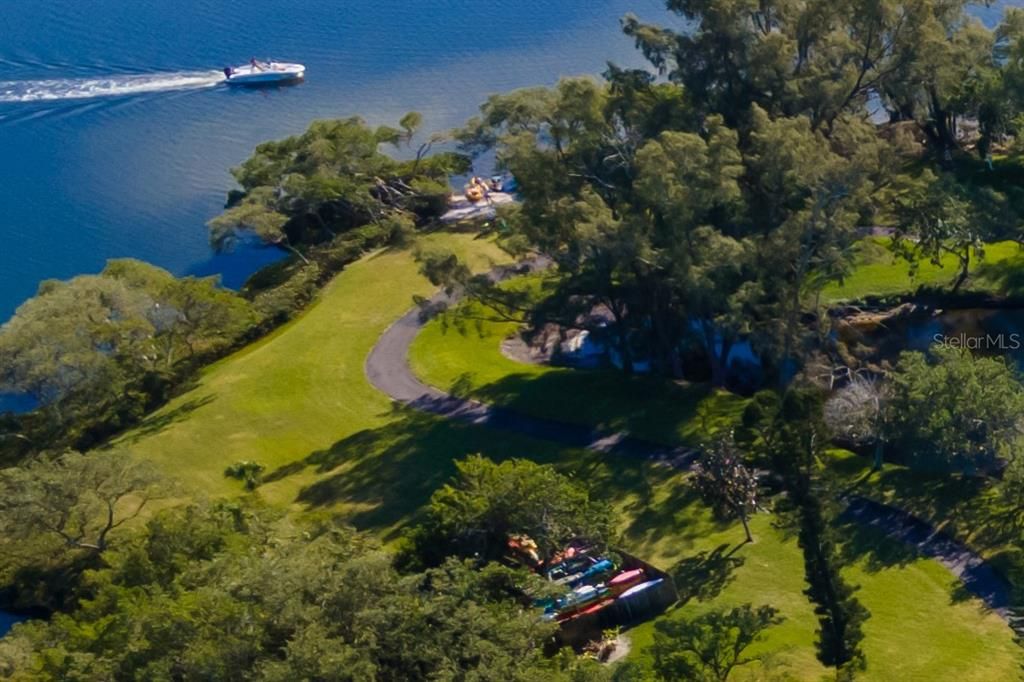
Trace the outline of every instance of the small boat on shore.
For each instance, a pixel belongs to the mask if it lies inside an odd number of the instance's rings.
[[[230,85],[259,85],[294,82],[303,79],[305,74],[305,66],[301,64],[270,61],[258,62],[254,61],[248,64],[234,67],[225,67],[224,71],[226,83]]]

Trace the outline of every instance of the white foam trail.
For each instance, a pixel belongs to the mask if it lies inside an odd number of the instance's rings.
[[[173,72],[154,74],[122,75],[88,78],[17,81],[0,81],[0,103],[21,102],[33,102],[118,96],[166,91],[212,87],[225,80],[221,71],[196,71],[192,72]]]

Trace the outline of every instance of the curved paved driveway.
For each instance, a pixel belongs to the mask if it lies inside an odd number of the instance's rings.
[[[620,433],[609,433],[578,425],[526,415],[513,410],[451,395],[420,381],[413,373],[408,363],[409,348],[418,333],[430,318],[419,306],[408,312],[384,332],[368,356],[365,366],[366,376],[376,388],[397,401],[419,410],[445,417],[575,447],[648,459],[659,459],[679,468],[688,468],[698,454],[694,449],[659,445]],[[850,495],[844,517],[875,528],[891,538],[914,546],[921,554],[938,560],[963,582],[965,588],[1011,625],[1017,624],[1010,605],[1011,586],[991,565],[967,547],[904,510],[881,504],[860,496]],[[490,277],[496,281],[547,266],[544,261],[535,260],[518,267],[500,268],[491,272]],[[423,309],[430,310],[453,304],[457,298],[441,293],[434,296]]]
[[[408,363],[409,348],[418,333],[430,318],[423,310],[435,310],[455,302],[452,296],[439,292],[422,308],[413,308],[386,330],[372,350],[365,364],[365,375],[376,388],[397,401],[422,411],[569,446],[638,457],[663,459],[679,466],[688,465],[696,453],[693,449],[660,445],[620,433],[605,432],[588,427],[526,415],[509,409],[451,395],[420,381],[413,373]],[[520,267],[497,269],[490,274],[496,281],[547,265],[539,260]]]

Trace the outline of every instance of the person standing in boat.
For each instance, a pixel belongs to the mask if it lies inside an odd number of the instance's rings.
[[[253,71],[262,71],[263,67],[259,65],[259,64],[254,56],[250,60],[250,65]]]

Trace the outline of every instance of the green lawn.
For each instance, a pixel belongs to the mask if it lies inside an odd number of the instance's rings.
[[[222,476],[226,465],[249,458],[264,464],[269,472],[295,463],[368,429],[381,428],[395,420],[390,400],[375,390],[366,379],[362,368],[367,354],[385,328],[413,304],[413,295],[428,295],[434,287],[419,274],[411,249],[378,251],[349,266],[324,288],[317,300],[302,316],[248,347],[206,369],[194,389],[177,398],[115,444],[161,465],[166,471],[185,480],[190,488],[213,495],[237,492],[239,484]],[[468,258],[480,270],[508,258],[493,242],[462,235],[439,233],[420,238],[420,247],[451,249]],[[290,502],[315,476],[308,467],[267,487],[260,493],[273,502]]]
[[[905,548],[862,528],[850,532],[862,536],[859,543],[868,550],[845,574],[850,581],[861,586],[858,598],[872,612],[864,627],[865,636],[864,650],[868,663],[863,679],[883,682],[889,680],[929,682],[933,680],[987,681],[1018,679],[1024,656],[1007,625],[995,614],[985,613],[977,599],[962,600],[958,583],[949,571],[935,561],[907,555]]]
[[[665,504],[658,513],[670,515],[669,519],[658,519],[649,533],[631,537],[627,531],[627,546],[639,555],[648,557],[674,575],[683,601],[660,618],[692,617],[712,608],[737,606],[748,602],[756,606],[769,604],[777,608],[785,621],[767,631],[765,639],[750,651],[770,655],[778,667],[777,672],[785,671],[790,679],[817,680],[826,675],[827,669],[817,660],[814,647],[816,620],[812,606],[802,592],[805,587],[802,555],[793,537],[774,526],[771,515],[762,514],[752,519],[751,528],[756,542],[745,545],[742,528],[737,524],[723,524],[715,521],[704,506],[678,489],[668,487],[655,495],[677,498],[675,503]],[[653,640],[654,623],[653,619],[630,629],[631,660],[648,662],[647,649]],[[665,531],[671,527],[675,532],[665,539]]]
[[[952,575],[936,561],[907,555],[904,547],[882,537],[868,537],[872,531],[849,529],[857,538],[859,556],[846,571],[846,578],[859,587],[858,598],[872,612],[864,627],[867,669],[856,678],[875,681],[990,680],[1016,679],[1024,657],[1009,628],[995,614],[985,613],[976,599],[961,601]],[[814,657],[813,630],[817,624],[803,594],[803,562],[797,545],[772,526],[770,517],[762,514],[752,525],[756,543],[739,548],[727,561],[715,554],[711,565],[732,565],[700,584],[713,586],[704,599],[696,598],[665,614],[662,618],[691,617],[711,608],[726,608],[745,603],[774,605],[786,620],[768,630],[765,640],[751,647],[750,654],[766,655],[769,679],[820,679],[823,669]],[[629,630],[632,645],[631,660],[649,662],[648,648],[653,641],[654,620]],[[709,546],[718,541],[735,543],[743,537],[740,528],[704,535],[701,546]],[[756,661],[734,674],[736,680],[763,680],[767,672]],[[723,590],[715,590],[725,574]]]
[[[974,598],[965,598],[954,576],[938,562],[915,555],[909,548],[860,525],[842,525],[843,552],[851,562],[845,574],[852,584],[861,586],[857,596],[872,613],[865,625],[864,651],[869,665],[858,680],[978,680],[1015,679],[1024,657],[1006,624]],[[654,528],[676,527],[671,542],[654,533],[626,533],[627,543],[636,553],[646,554],[674,573],[684,602],[661,618],[690,618],[712,608],[726,608],[745,603],[775,606],[786,620],[768,631],[765,640],[750,649],[751,653],[767,655],[771,679],[819,679],[823,670],[814,656],[814,631],[817,623],[810,605],[803,595],[803,560],[793,537],[774,525],[775,519],[769,514],[756,515],[751,525],[756,542],[743,546],[741,526],[717,523],[694,499],[688,497],[680,482],[660,485],[650,499],[670,498],[675,501],[660,508],[671,517],[649,519],[644,526]],[[653,640],[654,620],[630,629],[631,660],[649,662],[647,650]],[[765,670],[755,662],[736,674],[736,679],[764,679]],[[657,513],[653,508],[640,516]]]
[[[454,473],[453,461],[477,451],[497,460],[516,455],[554,464],[567,473],[584,479],[621,511],[624,547],[668,567],[725,543],[737,544],[743,537],[740,528],[716,524],[675,471],[630,459],[574,451],[394,407],[368,384],[362,371],[366,355],[382,331],[411,305],[412,294],[428,295],[432,287],[418,273],[410,251],[385,251],[350,266],[324,290],[316,303],[301,317],[265,339],[207,369],[193,390],[177,399],[116,444],[159,464],[195,494],[240,494],[240,484],[222,476],[225,466],[240,459],[255,459],[267,466],[267,481],[256,493],[265,500],[299,510],[327,510],[344,515],[352,524],[391,543],[432,492]],[[800,555],[792,539],[784,539],[765,516],[754,525],[765,541],[742,548],[737,554],[750,559],[719,598],[735,604],[764,589],[760,582],[765,571],[772,571],[772,585],[766,596],[787,612],[788,620],[765,644],[808,680],[825,672],[813,655],[814,616],[803,594]],[[472,256],[478,268],[502,257],[492,244],[462,236],[434,235],[425,246],[456,248]]]
[[[884,238],[867,238],[858,243],[853,270],[841,284],[830,284],[822,291],[822,302],[827,304],[839,302],[860,300],[868,296],[888,296],[911,293],[922,286],[943,287],[951,285],[957,274],[958,268],[956,258],[948,254],[943,257],[939,266],[926,260],[921,262],[915,275],[911,277],[909,264],[887,249],[888,240]],[[1016,242],[1007,241],[986,245],[984,258],[973,263],[970,276],[964,290],[990,292],[1017,296],[1024,291],[1024,253]]]
[[[471,306],[470,323],[456,325],[439,318],[428,324],[413,343],[410,353],[410,364],[418,376],[429,383],[460,395],[467,395],[491,403],[509,406],[528,414],[594,426],[613,431],[625,431],[646,439],[665,443],[698,442],[704,432],[729,423],[738,417],[746,403],[744,399],[724,391],[711,391],[706,385],[677,383],[646,376],[627,377],[617,370],[582,370],[526,364],[505,357],[500,350],[501,341],[515,332],[519,325],[513,321],[495,321],[477,306]],[[538,280],[528,283],[540,290]]]
[[[362,371],[367,353],[384,329],[410,306],[412,294],[427,295],[433,287],[419,275],[410,251],[389,250],[370,255],[338,275],[302,317],[205,371],[194,389],[174,401],[116,444],[159,464],[195,495],[241,494],[240,483],[222,477],[228,463],[251,458],[267,465],[267,482],[255,493],[268,502],[301,511],[331,510],[386,542],[392,542],[434,490],[453,474],[453,461],[476,451],[495,459],[517,456],[550,463],[588,483],[620,511],[623,547],[676,573],[689,600],[667,618],[716,605],[773,603],[787,619],[760,646],[791,678],[813,680],[828,674],[814,656],[815,616],[803,593],[803,562],[794,538],[773,525],[773,517],[760,514],[752,523],[757,542],[736,548],[743,537],[739,525],[716,522],[677,471],[632,459],[571,450],[396,408],[368,384]],[[552,417],[631,430],[640,435],[667,440],[692,439],[703,425],[712,427],[734,416],[744,403],[733,396],[648,379],[626,380],[614,373],[586,373],[522,366],[504,359],[497,350],[501,329],[465,336],[430,325],[424,338],[436,346],[418,344],[417,369],[427,364],[454,380],[470,373],[462,388]],[[918,570],[935,578],[919,586],[920,574],[901,567],[859,574],[866,603],[922,605],[928,616],[919,623],[904,623],[897,610],[871,623],[869,655],[873,668],[923,676],[948,658],[930,644],[957,640],[950,648],[962,667],[1005,680],[1017,661],[1007,629],[981,613],[974,602],[952,604],[951,576],[931,561]],[[481,268],[503,256],[491,243],[441,233],[424,239],[426,245],[459,250]],[[928,645],[909,651],[888,646],[912,635]],[[650,624],[632,630],[640,658]],[[521,384],[501,382],[511,368]]]

